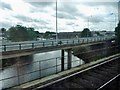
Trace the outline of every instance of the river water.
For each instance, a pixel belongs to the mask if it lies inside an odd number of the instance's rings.
[[[61,55],[61,51],[59,49],[58,51],[54,51],[42,53],[31,55],[33,56],[24,57],[19,59],[16,64],[13,65],[0,70],[0,89],[2,89],[10,87],[23,83],[28,82],[28,81],[37,79],[41,77],[44,77],[48,75],[53,74],[57,72],[60,72],[61,70],[61,57],[60,59]],[[83,61],[76,57],[72,55],[72,67],[75,67],[80,65],[84,63]],[[65,65],[65,71],[67,68],[67,52],[65,52],[65,62],[64,67]],[[19,74],[19,78],[18,76]]]

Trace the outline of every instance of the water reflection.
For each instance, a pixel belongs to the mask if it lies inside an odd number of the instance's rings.
[[[19,59],[16,64],[15,64],[0,71],[0,80],[2,79],[4,80],[0,81],[0,89],[2,88],[6,88],[10,87],[23,83],[27,82],[31,80],[37,79],[41,77],[42,77],[62,71],[61,70],[61,57],[60,59],[61,55],[60,56],[61,52],[61,51],[60,50],[56,51],[48,52],[36,54],[32,56],[28,56],[19,58]],[[83,61],[76,57],[72,55],[72,60],[77,62],[73,62],[72,65],[72,67],[78,66],[79,65],[85,62],[83,62]],[[67,69],[67,54],[65,51],[65,69]],[[18,76],[19,74],[19,78]],[[79,61],[76,61],[77,60]]]

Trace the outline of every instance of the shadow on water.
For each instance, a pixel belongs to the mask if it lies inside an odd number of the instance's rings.
[[[2,58],[2,63],[0,67],[2,67],[2,69],[6,68],[10,66],[12,66],[18,64],[32,63],[33,61],[33,55],[29,55],[31,56],[24,56],[15,58],[3,59]]]

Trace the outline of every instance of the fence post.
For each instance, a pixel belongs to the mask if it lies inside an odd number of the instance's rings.
[[[32,48],[34,48],[34,43],[32,43]]]
[[[68,41],[67,39],[67,43],[68,45]]]
[[[88,37],[87,39],[87,44],[88,42]]]
[[[6,45],[4,45],[4,51],[6,51]]]
[[[45,44],[43,41],[43,46],[44,48]]]
[[[21,44],[19,44],[19,50],[21,50]]]
[[[21,64],[17,63],[16,65],[17,69],[17,71],[18,77],[17,75],[18,81],[18,85],[20,85],[20,77],[19,73],[20,75],[19,70],[19,65]],[[17,57],[17,59],[18,59],[18,58]]]
[[[73,43],[74,45],[74,41],[73,39]]]
[[[57,72],[57,57],[56,59],[56,74]]]
[[[42,75],[41,74],[41,61],[39,61],[39,71],[40,79]]]
[[[52,46],[54,46],[54,42],[52,40]]]
[[[78,38],[78,44],[80,42]]]

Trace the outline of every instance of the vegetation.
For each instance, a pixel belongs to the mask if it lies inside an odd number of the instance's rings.
[[[55,32],[46,31],[44,34],[44,38],[48,39],[54,36],[51,35],[56,34]]]
[[[7,35],[6,30],[5,28],[1,28],[0,31],[2,33],[2,37],[5,37]]]
[[[18,25],[10,27],[7,31],[5,28],[1,28],[0,31],[2,33],[2,37],[4,37],[13,42],[25,41],[36,40],[39,38],[41,38],[42,40],[42,38],[46,39],[55,38],[55,34],[57,33],[53,32],[47,31],[44,33],[39,33],[39,32],[34,30],[34,28],[30,27],[20,26],[22,25]]]
[[[116,42],[119,46],[120,44],[120,20],[118,24],[118,25],[115,29]]]
[[[84,28],[84,29],[81,33],[81,37],[91,37],[92,35],[89,29],[88,28]]]
[[[92,49],[88,46],[79,46],[81,47],[77,47],[72,49],[74,57],[75,56],[76,56],[84,61],[86,62],[84,63],[88,63],[92,61],[91,60],[90,56],[92,56],[92,53],[87,52],[91,50]]]
[[[25,41],[32,40],[36,40],[39,34],[39,32],[33,30],[35,29],[30,27],[31,28],[29,28],[19,25],[14,26],[16,27],[10,27],[8,30],[8,35],[9,35],[8,39],[12,41],[16,41],[14,42],[19,41]]]
[[[116,53],[115,48],[110,49],[112,48],[104,49],[105,48],[107,48],[107,46],[104,47],[105,46],[100,45],[100,47],[96,47],[95,44],[93,49],[90,45],[88,46],[83,46],[77,47],[72,49],[73,53],[73,55],[81,59],[86,63],[90,63],[90,62],[98,60],[103,58],[106,57],[113,55]],[[104,50],[99,50],[101,48],[101,49],[104,48],[102,49]],[[98,52],[97,50],[98,49]]]
[[[95,34],[96,32],[97,36],[102,36],[104,35],[100,34],[101,33],[96,31]]]

